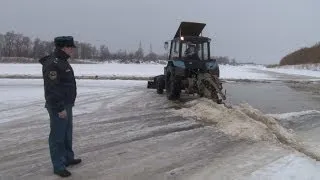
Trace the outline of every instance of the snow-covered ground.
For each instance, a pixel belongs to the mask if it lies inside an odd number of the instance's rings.
[[[299,75],[313,77],[320,78],[320,66],[310,66],[314,68],[302,68],[305,66],[299,65],[301,66],[296,65],[298,66],[283,66],[275,68],[269,68],[259,67],[259,69],[267,71],[292,75]]]
[[[163,73],[165,65],[157,64],[124,64],[108,63],[103,64],[72,64],[76,76],[122,76],[145,77],[150,77],[158,75]],[[239,66],[220,65],[221,78],[228,79],[273,79],[269,76],[268,75],[254,72],[250,69],[253,67]],[[41,70],[42,66],[39,64],[0,64],[0,75],[22,75],[37,76],[41,76]]]
[[[171,140],[177,137],[177,131],[168,137],[161,136],[142,140],[128,145],[124,142],[120,149],[131,149],[123,154],[114,155],[115,150],[103,146],[99,152],[100,158],[113,157],[122,159],[113,165],[109,158],[99,162],[99,167],[106,168],[106,176],[111,173],[118,174],[132,173],[126,168],[126,160],[130,159],[131,168],[138,171],[140,166],[147,169],[151,176],[163,169],[168,168],[174,173],[188,173],[188,168],[192,170],[191,159],[195,166],[200,162],[212,161],[212,166],[208,166],[203,172],[196,173],[194,179],[221,179],[225,177],[231,179],[316,179],[320,178],[320,165],[310,158],[298,153],[278,146],[274,144],[270,146],[265,145],[237,144],[239,142],[233,142],[229,145],[222,147],[212,138],[222,136],[218,134],[203,140],[203,135],[210,134],[212,127],[187,131],[182,131],[181,139],[175,141]],[[83,176],[83,172],[88,172],[93,176],[97,174],[95,160],[85,144],[91,143],[96,146],[105,143],[98,138],[105,138],[108,143],[116,138],[117,142],[126,141],[120,138],[130,138],[129,134],[135,129],[140,129],[135,136],[145,136],[145,128],[153,128],[157,123],[165,123],[162,128],[168,128],[167,122],[176,123],[178,127],[187,126],[192,116],[175,122],[178,119],[168,119],[161,114],[157,120],[152,119],[158,114],[147,115],[152,107],[157,109],[156,114],[161,109],[166,101],[165,98],[146,91],[146,83],[142,81],[106,80],[78,80],[80,101],[75,108],[76,123],[77,133],[81,132],[81,136],[77,135],[75,139],[79,141],[76,147],[82,151],[87,163],[83,166],[72,169],[76,176]],[[16,165],[12,165],[3,158],[4,165],[0,166],[0,171],[15,172],[19,174],[26,174],[31,171],[28,176],[38,175],[52,178],[49,163],[43,164],[44,159],[48,162],[46,141],[42,139],[48,131],[42,129],[49,127],[44,123],[47,117],[44,113],[43,84],[42,79],[0,79],[1,104],[0,113],[3,121],[12,121],[18,126],[13,130],[9,131],[12,135],[9,139],[1,141],[10,144],[0,148],[13,148],[11,153],[20,155],[11,155]],[[230,111],[226,110],[221,116],[227,123],[222,120],[219,124],[227,130],[232,129],[229,133],[239,133],[246,137],[250,137],[254,132],[244,133],[251,126],[246,126],[235,123],[236,119],[225,119]],[[112,133],[96,134],[97,138],[89,139],[91,135],[90,131],[100,132],[107,125],[111,126],[112,130],[119,128],[121,133],[112,136]],[[297,113],[273,114],[274,117],[290,119],[304,114],[317,113],[317,111],[306,111]],[[34,169],[24,163],[31,161],[33,156],[43,157],[34,163],[42,166]],[[17,144],[13,142],[20,142],[20,148],[26,140],[28,147],[20,149],[25,153],[21,158],[21,151],[13,151]],[[138,110],[146,107],[148,112],[141,111],[141,119],[135,110],[133,117],[132,109]],[[36,138],[42,143],[37,146],[30,145]],[[207,110],[204,114],[212,112],[209,106],[198,106]],[[189,132],[200,132],[193,134],[189,134],[190,141],[183,142]],[[164,138],[161,141],[170,143],[158,145],[157,138]],[[127,121],[121,121],[120,117],[128,117]],[[94,125],[94,121],[101,121],[101,124]],[[142,146],[149,141],[152,145],[148,146]],[[151,137],[159,131],[151,131]],[[7,155],[9,151],[3,151],[3,157]],[[102,121],[103,118],[110,118],[110,121]],[[140,151],[144,147],[150,151]],[[232,155],[224,154],[226,150]],[[0,132],[8,132],[8,128]],[[203,158],[208,155],[211,159]],[[129,99],[136,99],[130,103]],[[191,109],[184,109],[190,113]],[[157,102],[159,106],[153,107]],[[32,132],[40,129],[38,133]],[[144,153],[150,152],[146,157]],[[212,143],[212,148],[207,144]],[[194,155],[198,153],[199,158]],[[176,162],[177,166],[172,167]],[[203,101],[198,104],[203,105]],[[86,128],[92,126],[90,130]],[[23,133],[18,133],[24,129]],[[115,164],[118,168],[113,168]],[[181,165],[183,169],[179,171]],[[39,121],[33,120],[39,118]],[[141,157],[142,159],[133,157]]]
[[[43,80],[39,79],[0,79],[0,92],[1,96],[0,100],[0,111],[6,109],[20,105],[28,104],[31,102],[41,102],[44,106],[44,99]],[[78,92],[80,96],[84,94],[100,92],[101,91],[105,91],[105,89],[108,89],[108,92],[112,93],[112,91],[118,91],[123,88],[139,86],[139,87],[147,85],[144,81],[120,80],[101,80],[97,81],[91,80],[77,80]],[[1,118],[0,122],[5,122],[9,120]]]
[[[163,72],[163,65],[145,64],[116,64],[109,63],[111,64],[105,63],[107,64],[72,64],[73,70],[74,68],[75,75],[80,76],[96,76],[94,75],[103,76],[140,76],[145,77],[154,76],[159,74]],[[23,75],[42,76],[42,64],[0,64],[0,75]]]
[[[259,67],[249,66],[238,66],[224,65],[220,65],[220,75],[222,79],[241,79],[260,80],[272,80],[276,79],[271,76],[263,73],[261,73],[255,72],[254,69]]]
[[[277,150],[270,150],[271,154],[263,154],[264,146],[255,149],[248,145],[246,148],[235,145],[229,149],[238,149],[234,156],[226,157],[214,157],[213,167],[209,167],[205,172],[200,172],[195,179],[205,179],[211,177],[220,180],[222,176],[216,175],[228,175],[228,177],[247,179],[320,179],[320,165],[310,158],[298,153],[292,153],[291,150],[280,150],[280,147],[274,146]],[[154,94],[148,94],[145,89],[146,85],[145,81],[101,80],[97,81],[89,80],[77,80],[80,99],[82,104],[75,109],[75,115],[84,119],[78,122],[78,129],[82,122],[82,126],[86,127],[97,117],[89,115],[99,112],[102,118],[110,116],[106,111],[112,113],[114,108],[117,107],[114,112],[119,112],[123,113],[123,117],[128,115],[130,120],[124,121],[131,124],[127,127],[120,125],[122,128],[129,128],[131,133],[132,128],[136,126],[142,130],[148,126],[144,124],[141,127],[136,125],[132,126],[132,118],[137,118],[126,112],[134,109],[137,104],[149,110],[152,106],[151,99],[148,95],[154,98]],[[2,118],[0,121],[4,122],[18,119],[22,122],[21,129],[30,121],[35,124],[30,123],[30,129],[34,128],[34,125],[42,121],[33,122],[29,118],[44,118],[44,110],[43,83],[41,79],[0,79],[0,92],[2,95],[0,99],[0,114]],[[157,75],[162,73],[164,65],[140,64],[73,64],[76,75],[123,76],[142,76],[147,77]],[[305,75],[313,77],[320,77],[319,72],[314,71],[282,69],[269,69],[259,66],[233,66],[225,65],[220,67],[221,73],[221,77],[227,79],[239,79],[272,80],[273,76],[255,71],[256,70],[277,71],[284,74]],[[215,141],[211,139],[203,141],[204,146],[199,148],[197,144],[197,138],[199,137],[192,134],[192,139],[194,139],[194,145],[188,145],[188,143],[176,152],[166,152],[168,148],[158,148],[161,146],[156,145],[154,151],[165,150],[156,156],[149,156],[150,164],[146,163],[150,168],[154,167],[151,161],[165,164],[170,159],[178,158],[181,152],[191,152],[181,159],[193,158],[194,152],[191,147],[196,147],[195,150],[199,150],[207,148],[207,144]],[[41,76],[41,64],[0,64],[0,75],[30,75]],[[309,110],[311,111],[291,112],[280,114],[268,114],[274,117],[281,119],[297,119],[301,116],[312,113],[320,113],[316,110]],[[134,145],[133,147],[123,146],[133,151],[115,155],[125,159],[129,159],[126,154],[136,157],[143,154]],[[159,120],[143,122],[144,119],[137,119],[143,123],[149,122],[156,123],[161,123],[165,118],[161,116]],[[126,105],[128,98],[136,98],[140,101],[134,101]],[[100,107],[106,109],[92,113],[94,108]],[[162,162],[160,159],[166,153],[169,158]],[[27,137],[31,140],[38,137],[34,137],[30,131]],[[14,142],[13,140],[19,136],[15,133],[12,140],[6,140],[6,142]],[[23,161],[23,157],[16,156],[15,161]],[[243,126],[222,126],[236,129]],[[86,170],[80,169],[75,173],[81,174]],[[209,155],[213,155],[210,148],[209,152],[203,151]],[[123,111],[120,111],[125,104],[127,108]],[[95,130],[99,129],[100,126],[94,126]],[[178,141],[171,143],[176,146]],[[137,93],[131,88],[137,88]],[[141,161],[141,166],[147,165]],[[90,156],[86,160],[93,160]],[[110,159],[102,161],[108,163]],[[195,163],[199,159],[192,159]],[[158,96],[159,100],[165,98]],[[44,173],[39,171],[34,170],[37,173]],[[125,92],[130,87],[131,91]],[[221,117],[226,117],[227,112]],[[109,96],[115,97],[109,100]],[[114,119],[119,118],[115,114]],[[228,149],[228,146],[220,149]],[[28,170],[29,166],[23,166]],[[40,166],[44,170],[46,166]],[[167,167],[158,166],[162,169]],[[137,154],[130,154],[133,152],[137,152]],[[251,132],[244,135],[251,135]],[[168,141],[168,137],[163,141]],[[34,150],[34,146],[29,148]],[[234,177],[229,173],[234,173]],[[202,130],[201,135],[205,134]],[[115,167],[110,173],[114,172]],[[284,156],[278,153],[284,153]],[[3,165],[2,168],[8,168]],[[17,170],[16,167],[11,170]],[[146,115],[144,118],[149,119]],[[233,131],[229,133],[239,132]],[[176,162],[180,162],[179,158]],[[6,164],[10,164],[9,160]],[[179,168],[175,169],[179,172]],[[120,124],[124,122],[117,122]]]
[[[159,64],[128,64],[106,63],[101,64],[73,64],[74,71],[76,76],[100,76],[115,77],[119,76],[132,77],[150,77],[162,74],[164,69],[165,65]],[[246,65],[242,66],[220,65],[220,71],[222,79],[241,79],[264,80],[274,80],[275,78],[266,73],[261,73],[254,70],[268,71],[286,74],[291,75],[301,75],[320,78],[320,71],[315,71],[302,69],[282,68],[266,68],[262,66],[256,66]],[[32,76],[41,77],[41,72],[42,68],[41,64],[0,64],[0,76],[14,75],[23,76]]]
[[[315,63],[313,64],[307,64],[291,65],[286,65],[278,67],[278,68],[285,69],[294,69],[305,70],[320,71],[320,63]]]

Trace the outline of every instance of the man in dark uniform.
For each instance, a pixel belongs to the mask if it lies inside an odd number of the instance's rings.
[[[81,159],[75,159],[72,147],[73,116],[72,111],[77,94],[77,89],[73,69],[67,60],[69,59],[72,54],[75,47],[73,37],[69,36],[63,36],[54,38],[55,48],[54,52],[51,55],[43,57],[39,61],[42,65],[43,81],[44,79],[45,106],[49,114],[50,120],[50,127],[49,142],[50,154],[54,173],[62,177],[67,177],[72,174],[65,168],[68,166],[77,164],[81,162]]]

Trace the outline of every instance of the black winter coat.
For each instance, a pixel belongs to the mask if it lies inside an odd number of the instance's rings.
[[[46,103],[45,106],[47,108],[51,108],[55,109],[59,112],[63,111],[66,105],[74,105],[77,94],[77,88],[73,70],[71,66],[68,61],[69,56],[63,51],[57,48],[51,55],[43,57],[39,61],[42,65],[42,71],[44,83],[44,90]]]

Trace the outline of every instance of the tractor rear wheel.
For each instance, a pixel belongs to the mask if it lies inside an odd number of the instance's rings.
[[[164,88],[165,84],[165,81],[163,76],[161,76],[157,78],[156,89],[157,89],[157,93],[159,94],[163,94],[164,90],[165,86]]]
[[[173,76],[169,75],[170,76],[167,76],[166,86],[167,96],[168,100],[176,100],[180,98],[181,91],[180,82],[180,81],[175,79]]]

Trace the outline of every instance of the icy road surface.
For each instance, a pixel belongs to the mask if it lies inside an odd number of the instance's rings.
[[[223,118],[219,118],[220,122],[214,122],[202,121],[200,117],[188,114],[194,109],[210,111],[210,107],[202,106],[206,101],[195,100],[191,97],[186,97],[185,101],[175,103],[167,101],[164,95],[157,95],[154,90],[146,90],[146,81],[130,81],[78,80],[78,85],[79,94],[74,111],[74,152],[83,159],[83,164],[69,168],[73,175],[73,179],[130,179],[135,180],[194,179],[320,179],[320,167],[314,160],[277,141],[261,123],[245,124],[240,129],[233,125],[232,121],[237,119],[230,119],[230,124],[224,124]],[[0,90],[2,94],[0,109],[1,120],[0,129],[0,179],[60,179],[52,173],[47,141],[49,130],[49,123],[48,116],[44,108],[42,80],[12,80],[0,79]],[[290,103],[276,104],[266,101],[269,97],[275,100],[281,97],[284,100],[296,97],[300,92],[288,88],[284,85],[279,85],[274,92],[269,84],[250,84],[253,88],[249,91],[248,84],[228,83],[226,86],[235,104],[244,100],[252,104],[263,104],[259,109],[284,119],[282,123],[291,118],[295,120],[303,113],[289,114],[282,114],[291,111],[309,110],[320,101],[306,94],[299,99],[302,104],[308,104],[302,107]],[[316,117],[311,124],[306,120],[304,127],[308,128],[300,128],[299,134],[303,134],[307,137],[315,137],[318,125]],[[248,129],[252,125],[257,128],[256,137],[252,137]],[[184,105],[194,101],[198,106],[188,107]],[[243,117],[243,122],[250,121],[240,114],[234,113],[235,116]],[[284,123],[283,125],[292,128],[302,126],[293,126]],[[239,133],[241,138],[229,134]],[[229,118],[225,112],[222,117]],[[316,139],[310,142],[318,143]],[[308,125],[316,124],[315,126],[308,127]],[[256,93],[256,97],[249,96]]]

